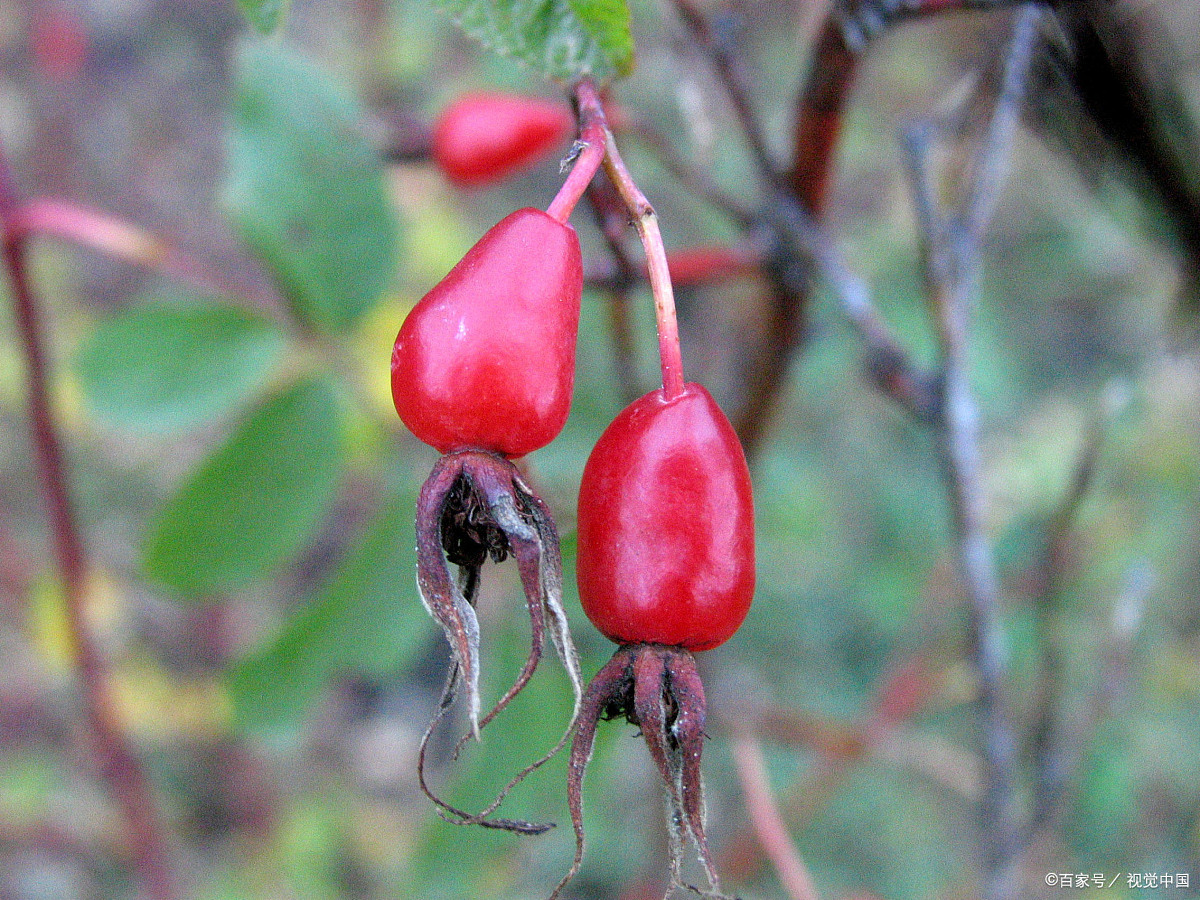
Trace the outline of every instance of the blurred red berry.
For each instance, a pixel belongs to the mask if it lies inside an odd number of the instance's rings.
[[[563,145],[575,128],[574,118],[563,104],[537,98],[494,92],[465,93],[446,108],[435,124],[433,140],[433,157],[450,182],[460,186],[477,186],[500,181],[528,168]]]

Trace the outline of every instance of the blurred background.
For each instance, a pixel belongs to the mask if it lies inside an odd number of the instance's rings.
[[[385,168],[387,208],[355,207],[381,241],[348,247],[381,277],[329,263],[366,298],[352,324],[323,334],[301,326],[277,289],[279,265],[257,238],[273,215],[257,166],[285,173],[278,206],[322,208],[329,193],[287,170],[253,126],[253,88],[281,107],[307,81],[288,68],[258,71],[237,48],[260,41],[227,0],[0,1],[0,136],[22,196],[62,199],[137,226],[187,260],[188,279],[49,237],[30,248],[52,367],[51,392],[89,561],[85,612],[107,664],[116,717],[151,778],[186,898],[541,898],[568,868],[573,850],[561,757],[527,780],[505,803],[510,816],[561,823],[546,836],[527,838],[445,824],[415,786],[415,748],[437,701],[449,655],[415,592],[412,505],[436,455],[406,433],[391,408],[386,361],[403,315],[493,222],[518,206],[547,206],[561,180],[555,157],[501,186],[462,192],[419,156],[425,128],[462,91],[486,86],[556,97],[536,75],[480,49],[428,4],[401,0],[295,0],[277,39],[329,84],[319,114],[358,123],[361,146],[407,158]],[[1055,123],[1063,100],[1038,81],[986,241],[968,355],[982,418],[987,527],[1002,579],[1006,701],[1018,738],[1018,801],[1028,814],[1047,804],[1021,862],[1022,896],[1062,897],[1045,875],[1071,871],[1122,877],[1089,897],[1193,897],[1194,888],[1128,886],[1130,873],[1200,877],[1200,373],[1185,265],[1167,212],[1121,154]],[[770,789],[822,897],[957,898],[979,895],[980,739],[964,606],[954,578],[949,510],[933,433],[881,394],[864,374],[863,349],[834,296],[817,291],[775,415],[754,458],[759,557],[756,603],[738,636],[702,660],[712,716],[705,763],[710,835],[728,890],[746,898],[786,896],[751,833],[735,755],[738,734],[765,754]],[[0,314],[0,899],[136,897],[129,836],[91,750],[30,436],[25,369],[8,301]],[[936,352],[899,129],[939,113],[1004,42],[1008,16],[968,13],[900,26],[872,42],[861,66],[836,163],[827,223],[903,346],[924,363]],[[638,66],[616,100],[669,135],[677,152],[752,205],[762,192],[727,101],[669,9],[634,3]],[[658,778],[633,727],[603,723],[585,787],[589,851],[569,897],[631,900],[662,895],[667,849]],[[565,432],[529,463],[563,533],[569,612],[588,676],[612,651],[580,613],[572,579],[574,499],[587,451],[624,402],[606,293],[584,296],[575,402]],[[478,807],[563,732],[570,691],[562,671],[546,663],[528,690],[453,764],[446,757],[463,723],[441,729],[430,778],[459,806]],[[738,48],[772,152],[787,155],[794,104],[822,12],[815,3],[738,3]],[[765,282],[751,274],[679,289],[687,375],[736,405],[748,342],[765,327]],[[1183,118],[1200,116],[1200,5],[1159,0],[1130,5],[1156,84],[1169,88]],[[621,139],[630,169],[658,211],[668,248],[738,241],[738,226],[675,182],[648,141]],[[488,566],[481,604],[487,696],[498,696],[522,664],[529,634],[514,566]],[[647,292],[634,292],[635,384],[655,387],[653,313]],[[574,214],[588,264],[603,267],[607,251],[587,208]]]

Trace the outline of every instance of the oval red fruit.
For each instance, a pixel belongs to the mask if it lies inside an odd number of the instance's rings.
[[[538,98],[492,92],[464,94],[446,108],[435,124],[433,139],[434,160],[451,182],[461,186],[476,186],[502,180],[530,166],[560,146],[573,133],[575,125],[572,115],[563,105]]]
[[[707,391],[699,384],[687,383],[682,394],[668,401],[661,390],[645,395],[621,412],[600,437],[586,464],[579,495],[577,572],[581,603],[588,617],[604,635],[619,643],[659,643],[697,651],[715,648],[733,635],[748,613],[754,586],[754,527],[752,489],[744,454],[730,423]]]
[[[442,452],[468,448],[488,449],[513,459],[548,444],[561,430],[570,409],[583,274],[579,241],[573,228],[535,208],[515,211],[490,229],[406,317],[395,343],[391,364],[392,393],[399,416],[417,437]]]

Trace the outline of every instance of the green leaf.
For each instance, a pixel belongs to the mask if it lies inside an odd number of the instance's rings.
[[[342,467],[339,409],[332,385],[323,379],[313,378],[297,383],[264,404],[239,426],[231,438],[198,466],[164,508],[152,528],[143,551],[146,574],[188,597],[237,588],[266,575],[296,553],[317,529],[335,497]]]
[[[229,683],[237,721],[248,728],[294,721],[329,678],[345,670],[378,674],[395,671],[429,640],[440,640],[440,632],[431,622],[420,603],[415,586],[414,495],[404,491],[389,499],[325,588],[290,620],[275,639],[243,660],[234,671]]]
[[[289,6],[289,0],[238,0],[242,12],[253,27],[262,35],[269,35],[281,24]]]
[[[74,362],[86,409],[97,418],[114,427],[152,434],[176,434],[230,413],[261,388],[286,347],[284,337],[270,321],[244,309],[214,303],[179,305],[144,303],[127,308],[105,320],[89,334]]]
[[[602,80],[629,74],[633,64],[633,45],[629,10],[626,0],[438,0],[439,5],[451,15],[463,31],[497,53],[515,58],[552,80],[569,83],[587,75]]]
[[[238,58],[229,153],[229,170],[223,201],[231,220],[249,246],[268,266],[299,320],[326,333],[345,330],[374,304],[391,283],[397,248],[397,227],[388,199],[381,161],[362,128],[363,114],[355,102],[325,74],[294,53],[268,43],[244,46]]]

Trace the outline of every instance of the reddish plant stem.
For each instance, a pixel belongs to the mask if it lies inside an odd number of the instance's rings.
[[[3,226],[2,253],[13,303],[19,342],[26,361],[29,410],[35,455],[40,472],[65,600],[65,613],[85,714],[101,772],[114,802],[119,806],[127,826],[138,880],[145,895],[156,900],[172,900],[176,897],[166,841],[151,788],[122,731],[109,689],[103,657],[93,638],[86,614],[86,554],[75,518],[65,470],[63,451],[54,426],[48,391],[48,365],[38,307],[27,270],[27,231],[13,226],[14,212],[18,207],[15,183],[4,155],[0,151],[0,220]]]
[[[114,258],[149,268],[191,285],[203,292],[226,297],[243,297],[265,306],[277,305],[276,295],[264,293],[259,287],[208,269],[198,261],[178,251],[142,228],[104,213],[65,201],[36,198],[13,207],[6,219],[6,228],[10,233],[24,236],[41,235],[59,238],[98,251]]]
[[[663,393],[668,401],[683,394],[684,382],[681,349],[673,291],[665,249],[654,210],[632,181],[628,180],[625,187],[632,188],[630,204],[636,211],[636,224],[646,252],[648,277],[655,306]],[[610,156],[610,163],[616,171],[618,179],[629,177],[619,156]],[[610,137],[610,153],[615,153],[615,146]],[[623,188],[618,181],[618,190]]]
[[[549,215],[565,223],[593,180],[605,157],[608,127],[600,97],[592,82],[584,82],[576,89],[577,111],[579,122],[579,137],[575,146],[579,153],[573,159],[571,171],[547,210]]]
[[[842,133],[845,113],[857,68],[858,55],[846,43],[843,28],[832,15],[822,27],[814,49],[809,79],[798,99],[794,128],[792,169],[789,180],[794,194],[809,214],[815,217],[821,217],[827,209],[828,191],[836,149]]]
[[[771,218],[784,221],[793,217],[787,210],[796,208],[814,222],[822,217],[828,204],[828,191],[837,149],[856,71],[860,48],[849,46],[841,20],[831,9],[815,43],[807,81],[797,97],[791,167],[780,190],[768,202],[776,207],[768,213]],[[788,226],[776,227],[780,251],[765,269],[771,285],[770,320],[766,338],[745,389],[745,396],[734,417],[734,426],[749,457],[754,458],[771,422],[793,358],[802,341],[812,287],[810,267],[796,263],[807,256],[802,246],[797,246]]]
[[[757,740],[749,736],[741,736],[734,743],[733,755],[753,828],[764,853],[772,863],[781,884],[790,900],[819,900],[811,875],[792,841],[771,789],[761,746]]]
[[[681,396],[684,386],[682,360],[674,298],[666,252],[654,209],[634,181],[623,161],[612,133],[604,123],[606,150],[604,158],[605,170],[632,216],[645,252],[648,278],[655,306],[664,396],[669,399]],[[591,105],[600,106],[600,99],[593,84],[586,81],[577,86],[576,95],[581,109]]]
[[[783,801],[777,804],[784,822],[795,828],[805,827],[833,797],[845,778],[864,757],[889,739],[894,732],[918,714],[941,687],[943,677],[929,668],[929,661],[918,655],[893,669],[881,680],[868,715],[861,723],[840,725],[766,707],[756,710],[748,722],[730,723],[731,731],[746,730],[758,739],[791,745],[813,751],[817,757],[803,775],[782,791]],[[718,854],[717,866],[729,876],[744,881],[754,876],[764,862],[765,849],[755,828],[746,824],[732,834]]]

